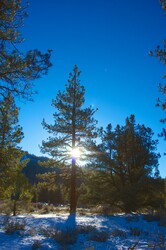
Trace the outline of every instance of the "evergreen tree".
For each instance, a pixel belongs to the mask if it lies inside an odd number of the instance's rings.
[[[3,192],[9,185],[8,181],[13,173],[13,168],[15,168],[15,162],[16,162],[23,156],[23,152],[21,150],[18,146],[18,145],[21,141],[23,138],[23,134],[22,129],[18,124],[18,109],[15,104],[14,99],[10,94],[2,100],[0,102],[0,166],[1,190],[2,194]]]
[[[151,129],[147,128],[143,125],[136,125],[135,118],[132,114],[129,119],[128,117],[124,126],[116,126],[115,130],[112,130],[111,124],[108,125],[105,131],[102,131],[101,139],[102,143],[99,147],[98,159],[96,167],[99,172],[100,170],[100,176],[102,173],[102,181],[110,183],[110,190],[112,190],[112,195],[108,192],[111,198],[111,202],[118,204],[127,212],[135,210],[142,206],[147,205],[147,202],[144,195],[148,193],[148,190],[146,188],[147,180],[152,177],[158,177],[158,161],[159,155],[155,153],[157,144],[157,140],[152,140],[153,133]],[[108,200],[107,194],[104,198]]]
[[[22,170],[25,166],[27,164],[27,160],[20,160],[20,158],[15,158],[17,159],[13,159],[10,163],[12,167],[10,169],[11,173],[7,176],[6,177],[7,186],[4,191],[3,195],[5,199],[7,199],[11,200],[12,204],[12,208],[13,216],[15,216],[17,211],[17,204],[22,205],[22,207],[25,211],[25,205],[27,208],[28,203],[31,201],[32,197],[32,187],[29,182],[28,180],[22,172]]]
[[[79,149],[81,153],[82,158],[86,158],[90,143],[91,143],[92,139],[96,136],[95,131],[96,120],[93,117],[95,110],[91,107],[87,108],[83,108],[85,100],[84,98],[85,90],[81,84],[79,79],[80,73],[76,65],[71,73],[69,75],[69,79],[64,92],[59,91],[57,95],[55,100],[52,101],[52,105],[56,110],[53,116],[54,118],[54,125],[49,125],[43,119],[43,126],[49,133],[54,135],[52,137],[50,136],[47,141],[42,141],[42,152],[47,153],[58,162],[63,162],[64,164],[68,164],[71,157],[71,153]],[[71,179],[70,212],[71,214],[76,212],[77,199],[76,190],[76,158],[73,154],[72,158],[71,175]]]
[[[160,94],[161,92],[161,96],[162,97],[158,98],[156,106],[161,108],[164,112],[164,117],[159,121],[165,124],[166,122],[166,84],[162,84],[160,83],[158,87]],[[163,47],[162,48],[159,44],[157,47],[155,51],[150,51],[149,54],[158,58],[159,62],[163,63],[164,66],[166,63],[166,40],[164,40],[163,45]],[[160,0],[160,4],[161,4],[163,10],[165,11],[166,9],[166,0]],[[166,141],[166,128],[163,128],[163,130],[160,134],[159,136],[163,136]],[[165,78],[166,78],[166,74],[162,77]]]
[[[34,90],[32,90],[33,84],[33,80],[40,78],[43,74],[47,74],[48,69],[51,65],[50,60],[50,50],[44,54],[37,50],[32,50],[28,51],[25,55],[19,51],[19,44],[23,42],[23,39],[20,31],[23,25],[26,14],[26,7],[28,6],[23,7],[20,0],[14,0],[10,1],[6,0],[1,0],[0,3],[0,98],[6,96],[9,92],[15,95],[20,97],[29,99]]]

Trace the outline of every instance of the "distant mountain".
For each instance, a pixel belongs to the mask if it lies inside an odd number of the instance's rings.
[[[26,166],[27,167],[24,167],[22,171],[29,180],[31,184],[32,183],[33,184],[37,182],[37,178],[36,175],[38,174],[42,174],[48,172],[48,169],[44,167],[39,165],[39,162],[47,161],[50,158],[39,156],[41,157],[37,156],[36,156],[32,154],[27,154],[22,158],[25,159],[29,159],[29,161]]]

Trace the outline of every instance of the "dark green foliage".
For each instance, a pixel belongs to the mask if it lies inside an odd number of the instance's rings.
[[[0,175],[1,181],[0,186],[1,188],[0,193],[3,198],[12,199],[13,203],[13,213],[15,216],[17,202],[21,199],[30,199],[30,194],[28,190],[30,189],[29,183],[25,177],[21,172],[22,168],[26,165],[27,161],[21,160],[24,154],[18,146],[23,137],[22,129],[18,124],[18,110],[14,101],[14,96],[18,96],[21,98],[25,98],[30,99],[33,92],[32,88],[34,80],[39,78],[48,72],[48,68],[51,66],[50,59],[51,50],[44,54],[37,50],[31,50],[23,54],[19,49],[23,39],[20,32],[24,23],[24,19],[26,15],[26,6],[22,7],[22,0],[15,0],[11,1],[5,0],[1,0],[0,3]]]
[[[79,147],[80,151],[81,149],[83,159],[86,156],[85,149],[87,149],[89,145],[90,139],[96,136],[94,132],[96,123],[96,121],[93,117],[95,110],[91,107],[87,108],[83,108],[84,102],[85,88],[81,85],[79,80],[80,74],[77,67],[75,66],[72,73],[69,74],[68,84],[66,84],[66,88],[64,92],[59,91],[56,97],[52,102],[52,106],[56,109],[55,113],[53,114],[54,120],[54,125],[49,125],[43,120],[42,124],[44,129],[46,129],[49,133],[55,136],[49,137],[47,141],[43,141],[41,149],[43,153],[47,153],[57,161],[62,161],[68,163],[71,156],[71,151],[74,146],[74,148]],[[75,145],[71,144],[74,143]]]
[[[165,203],[165,196],[164,198],[165,192],[164,179],[157,177],[159,178],[151,178],[153,177],[146,179],[146,190],[147,190],[143,196],[144,200],[144,203],[146,207],[150,207],[156,210],[163,208],[162,209],[165,207],[164,201]]]
[[[101,130],[101,137],[102,143],[99,145],[97,153],[97,158],[92,167],[95,167],[96,171],[96,176],[93,180],[93,183],[97,182],[96,186],[99,194],[101,193],[105,202],[114,205],[115,204],[127,212],[134,211],[143,206],[152,205],[151,199],[157,201],[153,194],[151,197],[151,192],[149,188],[151,178],[158,177],[158,161],[159,155],[155,151],[158,142],[152,139],[153,133],[151,129],[147,128],[143,125],[136,125],[134,116],[132,114],[129,119],[128,117],[124,126],[116,126],[115,130],[113,130],[111,125],[108,125],[105,131]],[[159,200],[161,201],[161,191],[163,190],[160,185],[158,192],[160,190]],[[109,191],[104,193],[104,189]]]
[[[23,7],[21,0],[15,0],[11,1],[5,0],[1,0],[0,5],[0,96],[6,96],[9,92],[17,96],[24,98],[29,98],[33,92],[32,88],[33,86],[33,80],[40,78],[43,75],[48,73],[48,69],[51,65],[50,60],[50,56],[51,50],[44,54],[37,50],[32,50],[28,51],[25,55],[19,51],[19,44],[23,42],[23,39],[20,31],[24,23],[24,19],[27,14],[26,14],[25,10],[27,6]]]
[[[36,202],[45,202],[53,204],[61,204],[65,201],[63,199],[62,201],[61,190],[61,185],[63,185],[62,178],[60,177],[61,171],[62,170],[57,167],[51,168],[52,167],[45,168],[47,167],[42,166],[42,163],[45,163],[49,161],[49,158],[45,157],[37,156],[29,154],[26,154],[23,158],[24,160],[27,159],[29,160],[26,166],[22,169],[22,173],[26,176],[31,184],[33,184],[34,188],[33,195],[33,201]]]
[[[22,129],[18,124],[17,126],[18,120],[18,109],[15,104],[13,97],[10,94],[2,100],[0,102],[0,149],[12,147],[12,148],[16,147],[17,144],[20,143],[23,138],[23,134]]]
[[[18,145],[21,141],[23,137],[23,134],[22,129],[18,124],[18,109],[15,104],[14,100],[12,96],[9,95],[0,101],[0,165],[1,189],[0,193],[1,191],[3,194],[3,189],[5,190],[8,186],[7,178],[8,179],[10,179],[12,169],[15,168],[14,164],[17,164],[17,161],[23,154],[18,146]]]
[[[0,187],[0,191],[1,199],[8,199],[13,201],[13,215],[17,214],[16,213],[17,202],[21,200],[30,200],[31,197],[30,192],[31,188],[26,178],[21,172],[22,168],[26,165],[27,161],[20,160],[24,154],[21,149],[18,145],[21,141],[23,136],[22,128],[18,124],[18,109],[15,104],[14,98],[10,94],[6,97],[0,101],[0,176],[1,180]]]
[[[27,165],[23,168],[22,173],[26,174],[25,175],[28,179],[30,183],[35,184],[39,181],[38,180],[37,175],[40,174],[46,173],[48,170],[44,167],[40,165],[40,162],[46,161],[49,159],[46,157],[41,157],[30,154],[25,154],[27,155],[23,156],[23,160],[28,159],[28,161]]]
[[[39,182],[37,186],[38,197],[38,201],[44,202],[48,202],[50,204],[64,204],[66,200],[65,199],[65,195],[62,195],[62,186],[66,184],[64,183],[63,182],[63,181],[59,172],[59,171],[49,172],[51,171],[47,170],[48,171],[47,173],[38,175],[38,178]]]

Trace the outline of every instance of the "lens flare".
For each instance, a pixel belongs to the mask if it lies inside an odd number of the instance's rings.
[[[80,156],[80,152],[79,148],[75,148],[71,150],[71,156],[75,158],[79,158]]]

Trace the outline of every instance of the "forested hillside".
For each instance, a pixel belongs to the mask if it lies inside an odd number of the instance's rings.
[[[48,170],[44,167],[39,164],[39,162],[47,161],[48,159],[49,158],[45,157],[36,156],[32,154],[27,154],[23,157],[24,161],[26,158],[28,161],[27,165],[22,169],[22,173],[24,173],[26,177],[27,177],[30,182],[30,183],[34,184],[38,182],[37,177],[38,174],[42,174],[47,172]]]

